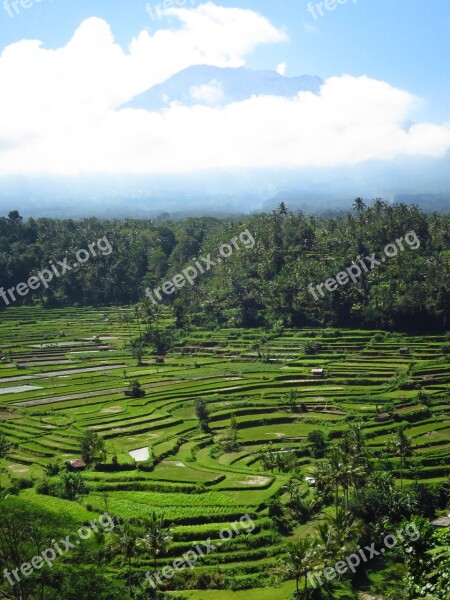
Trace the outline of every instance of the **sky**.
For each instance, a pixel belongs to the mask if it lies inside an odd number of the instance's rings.
[[[394,161],[422,157],[438,161],[450,153],[450,3],[446,0],[332,0],[325,2],[294,0],[220,0],[204,3],[193,0],[164,0],[169,8],[161,14],[157,1],[120,0],[0,0],[0,188],[3,176],[67,176],[185,172],[231,169],[346,167],[372,161]],[[260,97],[226,106],[171,106],[163,114],[120,108],[124,103],[183,69],[195,64],[277,70],[283,76],[314,75],[325,80],[319,97],[307,92],[295,98]]]

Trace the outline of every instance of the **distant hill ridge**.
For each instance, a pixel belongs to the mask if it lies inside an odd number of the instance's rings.
[[[221,106],[234,102],[243,101],[257,95],[271,95],[288,98],[295,97],[300,91],[307,91],[318,94],[323,81],[318,77],[305,75],[291,78],[285,77],[274,71],[264,70],[260,71],[243,68],[223,68],[205,65],[190,67],[181,71],[162,83],[154,86],[145,92],[137,96],[122,107],[152,110],[160,110],[166,107],[172,102],[177,102],[190,107],[195,104]]]

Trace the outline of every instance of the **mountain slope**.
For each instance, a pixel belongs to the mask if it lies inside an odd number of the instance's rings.
[[[273,71],[259,71],[243,68],[224,68],[202,65],[190,67],[176,74],[164,82],[155,86],[138,96],[122,107],[152,110],[160,110],[166,107],[172,102],[177,102],[187,106],[198,104],[221,106],[234,102],[246,100],[255,95],[272,95],[284,97],[294,97],[299,91],[308,91],[318,94],[322,82],[321,78],[310,76],[302,76],[290,78],[284,77]]]

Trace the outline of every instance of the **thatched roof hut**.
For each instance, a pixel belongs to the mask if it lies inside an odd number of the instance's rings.
[[[86,468],[86,464],[84,460],[82,458],[78,458],[76,459],[68,460],[66,463],[67,467],[72,470],[83,470]]]

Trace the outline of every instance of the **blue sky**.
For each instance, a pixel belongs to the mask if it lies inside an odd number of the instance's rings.
[[[178,0],[178,5],[156,20],[146,11],[147,2],[139,0],[0,0],[0,123],[0,178],[7,175],[75,177],[108,174],[143,175],[238,169],[334,169],[366,164],[392,164],[420,158],[432,162],[434,168],[450,154],[450,2],[441,0],[326,0],[326,4],[301,0],[219,0],[202,3],[195,0]],[[201,101],[194,107],[171,101],[163,111],[124,109],[130,100],[188,67],[205,63],[218,67],[239,67],[277,70],[286,76],[317,75],[325,81],[319,94],[303,93],[294,98],[263,96],[219,106],[220,86],[215,79],[200,87]],[[157,0],[148,3],[156,10]]]
[[[355,3],[351,0],[331,12],[323,9],[324,15],[316,20],[307,10],[307,2],[303,0],[221,0],[220,5],[227,7],[251,8],[269,18],[274,25],[286,29],[290,40],[278,45],[258,48],[247,59],[247,66],[258,69],[273,68],[282,61],[288,64],[287,76],[310,74],[325,78],[346,73],[380,79],[413,92],[425,100],[426,104],[416,115],[435,121],[450,119],[450,2],[446,0],[359,0]],[[42,40],[45,47],[55,48],[66,43],[83,20],[92,16],[102,17],[110,24],[116,40],[125,49],[133,36],[146,27],[151,31],[173,24],[173,19],[165,18],[155,23],[145,11],[146,2],[139,0],[42,0],[25,10],[19,7],[20,14],[11,19],[4,9],[0,11],[0,44],[2,49],[7,45],[23,38]]]

